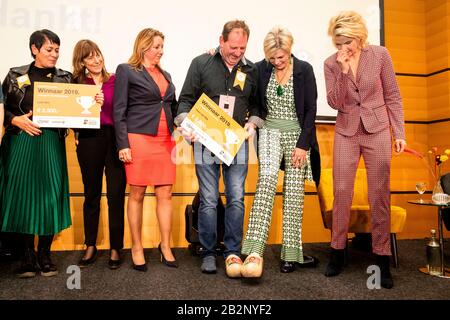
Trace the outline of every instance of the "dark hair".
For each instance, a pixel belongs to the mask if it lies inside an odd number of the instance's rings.
[[[32,33],[30,37],[29,44],[30,51],[33,58],[36,58],[31,49],[33,44],[39,50],[48,38],[48,40],[52,43],[56,43],[59,47],[60,43],[60,38],[53,32],[47,29],[41,29],[43,30],[38,30]]]
[[[243,20],[239,20],[235,20],[229,21],[224,25],[222,33],[222,38],[223,36],[224,41],[228,41],[228,37],[230,32],[234,29],[243,29],[245,35],[246,33],[247,37],[248,38],[249,38],[250,32],[248,25]]]
[[[105,68],[103,55],[100,49],[96,43],[88,39],[84,39],[79,41],[78,41],[74,48],[72,61],[73,69],[73,79],[75,83],[84,83],[86,79],[87,68],[84,63],[84,59],[89,57],[92,55],[98,55],[102,57],[103,61],[103,65],[101,73],[103,83],[109,81],[110,75]]]

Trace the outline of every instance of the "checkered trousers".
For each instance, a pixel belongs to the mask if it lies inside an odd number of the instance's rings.
[[[285,157],[285,174],[283,184],[283,211],[281,260],[303,262],[302,241],[302,218],[304,198],[304,185],[305,179],[312,180],[309,152],[308,151],[306,164],[299,168],[294,168],[291,163],[292,154],[299,136],[299,131],[282,131],[274,129],[264,128],[260,132],[258,143],[259,151],[259,174],[256,192],[250,214],[248,227],[241,252],[246,255],[256,253],[263,256],[271,222],[274,199],[278,178],[279,167],[283,156]]]
[[[367,172],[368,192],[368,197],[371,213],[372,241],[373,253],[380,255],[391,255],[390,240],[390,167],[392,151],[392,142],[389,128],[375,133],[368,133],[361,122],[354,136],[345,136],[335,131],[334,148],[334,163],[333,167],[334,197],[332,228],[332,239],[331,246],[336,249],[344,249],[347,242],[347,237],[350,215],[350,211],[353,195],[355,177],[359,160],[362,154]]]

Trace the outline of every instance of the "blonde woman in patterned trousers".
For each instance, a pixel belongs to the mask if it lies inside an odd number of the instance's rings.
[[[259,165],[259,175],[256,192],[241,253],[247,256],[241,270],[242,277],[261,277],[263,267],[263,256],[270,226],[279,168],[284,157],[285,173],[283,184],[283,229],[280,272],[286,273],[294,271],[297,266],[313,266],[318,262],[315,258],[304,256],[302,246],[302,218],[305,180],[314,180],[318,184],[320,171],[320,160],[314,124],[316,113],[316,102],[317,96],[315,78],[312,68],[309,64],[294,57],[291,53],[293,39],[289,30],[277,26],[269,32],[264,41],[265,59],[256,64],[259,72],[258,87],[259,92],[258,97],[261,108],[261,119],[265,120],[264,126],[260,131],[258,143]]]
[[[250,273],[245,273],[246,268],[244,263],[243,275],[251,277],[253,269],[250,262],[257,259],[250,257],[250,255],[263,257],[270,226],[278,178],[278,172],[282,158],[290,159],[296,144],[299,135],[298,131],[280,131],[276,129],[265,128],[260,131],[259,142],[259,175],[255,197],[251,211],[247,232],[243,244],[242,253],[249,255]],[[295,271],[295,263],[303,263],[303,254],[301,234],[302,230],[302,215],[303,211],[305,179],[312,180],[309,160],[300,167],[294,167],[291,161],[285,161],[285,172],[283,186],[283,219],[282,226],[283,240],[281,254],[281,272],[287,272]],[[286,262],[290,262],[291,268],[285,266]]]

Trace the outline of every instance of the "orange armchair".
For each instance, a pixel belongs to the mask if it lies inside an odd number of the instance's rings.
[[[348,233],[371,233],[371,217],[367,195],[368,193],[366,169],[357,169],[355,180],[353,201],[352,202]],[[331,229],[332,225],[333,195],[333,177],[331,168],[322,169],[320,183],[318,189],[318,193],[322,217],[325,229]],[[402,231],[406,220],[406,209],[396,206],[391,206],[391,247],[394,265],[397,269],[398,265],[398,259],[396,234]]]

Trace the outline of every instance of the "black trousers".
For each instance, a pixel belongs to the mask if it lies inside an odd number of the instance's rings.
[[[110,248],[118,250],[123,249],[124,225],[124,210],[126,179],[123,163],[119,159],[116,147],[115,132],[113,126],[103,126],[99,129],[83,129],[79,131],[79,142],[77,148],[77,156],[81,171],[84,188],[84,193],[85,199],[83,207],[85,242],[86,246],[95,246],[97,238],[100,212],[100,202],[102,189],[103,173],[105,171],[106,180],[110,242]]]

